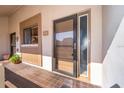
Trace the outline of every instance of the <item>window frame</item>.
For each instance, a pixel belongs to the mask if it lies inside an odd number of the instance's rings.
[[[23,41],[21,45],[23,47],[31,46],[34,47],[38,46],[39,39],[38,38],[39,37],[38,32],[38,24],[36,24],[31,26],[30,26],[23,29],[23,35],[22,33],[23,37],[23,40],[21,41]],[[29,43],[25,43],[25,34],[26,30],[25,32],[26,29],[31,29],[31,43],[27,44]],[[33,27],[34,29],[36,26],[37,30],[37,33],[36,31],[37,35],[37,41],[36,43],[32,43],[33,33],[32,35],[33,31]]]

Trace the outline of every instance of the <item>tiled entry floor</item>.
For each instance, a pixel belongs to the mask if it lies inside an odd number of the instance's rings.
[[[47,71],[41,68],[37,68],[23,63],[18,64],[14,64],[6,62],[5,64],[4,62],[5,70],[5,74],[6,82],[10,82],[15,86],[19,88],[41,88],[39,87],[46,88],[97,88],[99,87],[88,83],[87,83],[80,81],[70,78],[60,75]]]

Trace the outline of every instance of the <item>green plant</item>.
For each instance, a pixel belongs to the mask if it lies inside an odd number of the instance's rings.
[[[9,61],[15,64],[17,64],[21,62],[21,57],[17,54],[15,54],[11,57],[10,57]]]

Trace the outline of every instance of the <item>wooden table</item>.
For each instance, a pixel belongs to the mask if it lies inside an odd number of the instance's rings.
[[[34,67],[23,63],[18,64],[14,64],[6,62],[4,63],[5,69],[5,73],[6,81],[10,81],[11,82],[18,87],[23,88],[42,88],[40,87],[45,88],[62,88],[60,87],[66,88],[64,87],[71,88],[97,88],[99,87],[88,83],[82,82],[81,81],[66,77],[62,75],[56,74],[49,71],[45,70],[41,68]]]

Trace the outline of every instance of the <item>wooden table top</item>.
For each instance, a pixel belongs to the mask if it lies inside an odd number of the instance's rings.
[[[16,74],[17,75],[22,77],[34,83],[35,84],[36,84],[41,87],[46,88],[59,88],[63,87],[64,89],[64,87],[73,88],[95,88],[99,87],[88,83],[87,83],[72,79],[73,78],[70,78],[57,74],[51,72],[43,69],[41,68],[34,67],[23,63],[17,64],[8,63],[4,63],[5,68],[10,71]]]

